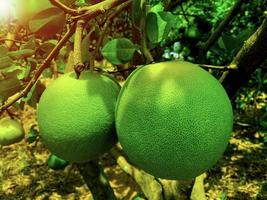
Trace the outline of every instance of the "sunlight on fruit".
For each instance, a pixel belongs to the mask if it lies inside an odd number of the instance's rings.
[[[3,18],[9,17],[11,13],[12,9],[12,4],[10,0],[0,0],[0,17]]]

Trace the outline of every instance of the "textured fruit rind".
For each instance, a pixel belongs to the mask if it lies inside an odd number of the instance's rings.
[[[105,75],[100,75],[99,73],[87,71],[82,73],[77,80],[75,73],[68,73],[55,80],[45,91],[41,97],[37,112],[37,118],[40,130],[41,138],[43,142],[52,153],[65,160],[72,162],[82,162],[94,159],[109,149],[116,142],[114,115],[115,106],[120,87],[117,82]]]
[[[116,109],[116,128],[119,140],[124,150],[132,162],[149,173],[157,177],[169,179],[189,179],[194,178],[213,166],[222,155],[228,143],[232,131],[233,117],[232,109],[230,101],[224,89],[218,81],[210,74],[195,64],[180,61],[178,62],[165,62],[144,66],[138,69],[130,75],[123,87],[118,98]]]

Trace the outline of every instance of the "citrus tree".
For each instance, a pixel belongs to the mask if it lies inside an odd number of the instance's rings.
[[[37,110],[37,125],[27,135],[28,142],[41,141],[51,153],[47,165],[54,170],[63,169],[69,164],[77,165],[95,199],[116,199],[114,194],[102,169],[100,158],[104,153],[110,153],[116,160],[118,165],[138,183],[143,193],[135,199],[185,199],[189,196],[193,199],[205,199],[203,184],[204,173],[213,167],[222,156],[230,139],[234,121],[233,116],[233,104],[238,91],[253,77],[257,78],[258,92],[265,87],[267,78],[262,67],[267,56],[267,24],[264,3],[251,3],[239,0],[235,1],[215,2],[213,6],[199,3],[191,1],[113,0],[46,0],[34,1],[12,0],[8,8],[7,26],[0,44],[0,114],[4,116],[0,121],[0,145],[4,146],[19,142],[25,135],[22,127],[10,110],[12,106],[22,109],[26,103]],[[257,23],[253,23],[252,18],[242,16],[242,8],[250,11],[258,7]],[[266,113],[257,122],[259,126],[266,129]],[[242,25],[248,26],[244,31]],[[243,19],[237,22],[235,18]]]

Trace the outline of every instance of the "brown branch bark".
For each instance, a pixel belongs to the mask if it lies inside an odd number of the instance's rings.
[[[64,12],[73,16],[78,15],[83,13],[78,12],[80,11],[75,9],[70,8],[64,4],[62,3],[58,0],[49,0],[51,4],[52,4],[57,7],[63,10]]]
[[[46,69],[54,58],[58,55],[59,51],[65,44],[73,34],[75,31],[76,24],[73,24],[68,31],[54,48],[40,66],[32,78],[28,83],[24,89],[13,98],[5,102],[5,104],[0,107],[0,116],[3,112],[3,111],[9,107],[18,100],[23,97],[25,97],[37,81],[40,76],[44,70],[45,69]]]
[[[206,175],[205,174],[201,174],[201,175],[195,178],[195,181],[192,191],[190,198],[192,200],[206,200],[206,197],[204,187],[204,180]]]
[[[78,168],[80,173],[91,192],[94,200],[116,200],[116,198],[111,187],[107,178],[104,173],[104,171],[101,165],[99,165],[97,161],[91,161],[89,162],[76,164]]]
[[[254,71],[266,60],[267,56],[267,19],[266,17],[261,25],[251,37],[245,42],[243,46],[235,57],[232,61],[230,65],[234,65],[239,69],[235,71],[233,70],[224,72],[220,80],[223,84],[227,91],[230,97],[234,97],[236,93],[249,79]]]
[[[152,176],[148,174],[143,171],[138,169],[131,165],[119,151],[118,149],[114,148],[110,151],[112,156],[116,159],[117,163],[121,168],[121,169],[129,175],[135,180],[142,190],[147,198],[150,200],[163,200],[162,192],[162,188],[160,183],[156,181],[156,179]]]
[[[190,195],[187,194],[188,190],[189,189],[191,188],[193,181],[194,180],[186,181],[168,180],[164,179],[159,179],[160,184],[161,183],[163,191],[162,193],[164,198],[164,200],[188,200]]]
[[[152,200],[186,200],[190,197],[191,190],[188,196],[187,194],[188,190],[192,186],[193,180],[187,181],[168,180],[164,179],[158,179],[147,173],[142,170],[139,169],[129,163],[123,155],[120,148],[118,147],[114,147],[116,148],[111,149],[110,154],[116,159],[117,163],[121,168],[122,170],[133,178],[140,187],[144,194],[147,199]]]
[[[205,54],[210,48],[218,39],[224,30],[230,23],[232,20],[238,13],[241,7],[241,6],[244,2],[244,0],[237,0],[236,2],[227,15],[224,19],[215,30],[205,43],[201,44],[200,45],[200,54],[199,52],[200,57],[203,57]]]
[[[99,15],[103,14],[107,11],[114,8],[115,7],[125,2],[125,0],[105,0],[105,1],[89,6],[81,8],[79,11],[80,13],[84,13],[83,14],[76,16],[72,17],[73,20],[82,19],[83,19],[86,21],[88,21],[98,16]]]

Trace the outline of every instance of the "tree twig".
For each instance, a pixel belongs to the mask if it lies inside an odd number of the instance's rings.
[[[218,66],[203,64],[198,64],[199,66],[205,68],[209,69],[224,70],[224,71],[227,70],[237,70],[236,65],[232,65],[222,66]]]
[[[61,9],[66,13],[71,15],[74,16],[82,14],[81,11],[80,11],[76,9],[69,8],[69,7],[62,3],[58,0],[49,0],[51,3],[52,4]],[[85,12],[84,10],[83,12]]]
[[[88,6],[81,8],[79,12],[84,14],[82,14],[72,17],[73,20],[82,19],[83,19],[86,21],[88,21],[98,16],[99,15],[103,14],[107,11],[110,10],[115,7],[125,2],[125,0],[105,0],[105,1],[89,6]],[[133,0],[129,0],[131,1]]]
[[[95,48],[96,53],[98,53],[101,45],[102,45],[102,44],[104,37],[106,34],[108,30],[108,28],[110,28],[113,21],[116,16],[118,16],[119,13],[120,15],[120,13],[131,5],[131,1],[127,1],[118,6],[114,12],[108,17],[104,25],[101,33],[97,41],[96,46],[96,50]]]
[[[24,41],[14,39],[6,38],[2,38],[1,37],[0,42],[10,41],[11,42],[15,42],[23,44],[27,43]]]
[[[34,75],[23,90],[19,93],[13,98],[4,103],[0,108],[0,116],[3,112],[3,111],[9,107],[18,100],[23,97],[25,97],[37,81],[40,76],[44,70],[45,69],[46,69],[54,58],[58,55],[59,51],[65,44],[73,34],[75,31],[76,24],[73,24],[68,31],[58,43],[50,53],[40,66]]]

